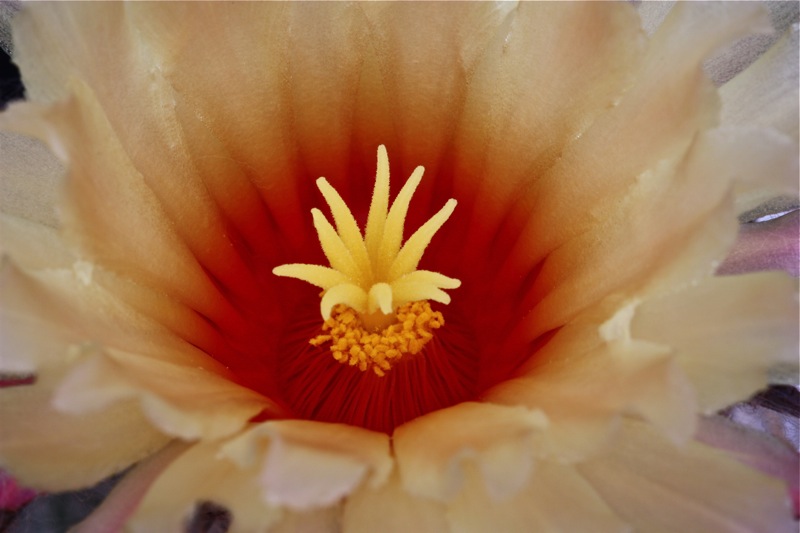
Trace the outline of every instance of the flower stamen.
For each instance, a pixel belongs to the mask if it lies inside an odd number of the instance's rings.
[[[402,245],[403,230],[411,199],[422,178],[425,168],[417,166],[389,208],[389,162],[385,146],[379,146],[375,185],[363,237],[356,221],[346,203],[325,178],[319,178],[316,183],[332,213],[335,229],[320,210],[312,208],[312,216],[321,247],[330,265],[286,264],[272,269],[275,275],[300,279],[323,289],[320,310],[324,321],[323,330],[330,333],[319,335],[310,341],[315,347],[329,341],[335,359],[365,371],[371,368],[381,377],[404,353],[417,354],[433,336],[431,332],[445,323],[441,313],[432,311],[427,299],[448,305],[451,297],[441,289],[459,288],[460,281],[436,272],[416,269],[423,254],[435,234],[453,213],[457,202],[452,198]]]
[[[396,361],[407,354],[416,355],[433,337],[432,331],[441,327],[445,323],[442,314],[431,309],[429,302],[425,300],[406,304],[397,310],[395,322],[377,332],[366,330],[359,316],[354,310],[342,304],[335,306],[330,317],[323,325],[323,333],[310,340],[310,345],[319,346],[330,341],[330,349],[334,358],[341,363],[356,366],[362,371],[373,370],[375,374],[382,377]]]

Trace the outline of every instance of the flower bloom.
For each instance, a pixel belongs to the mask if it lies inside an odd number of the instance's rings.
[[[796,195],[797,125],[767,103],[754,110],[736,100],[794,46],[790,37],[718,92],[702,71],[702,62],[723,44],[769,25],[757,5],[694,4],[675,7],[649,39],[631,5],[605,3],[267,3],[34,5],[15,20],[16,50],[31,102],[10,107],[0,124],[39,139],[65,164],[65,177],[39,143],[4,132],[4,179],[10,180],[4,209],[0,372],[36,378],[0,391],[0,465],[29,487],[52,491],[84,487],[138,462],[81,530],[180,531],[213,512],[226,513],[229,530],[466,531],[791,531],[794,526],[787,488],[796,491],[796,455],[772,441],[717,419],[712,414],[766,386],[769,371],[796,372],[797,324],[796,281],[781,273],[712,277],[737,237],[736,213],[765,192]],[[400,185],[418,180],[412,199]]]

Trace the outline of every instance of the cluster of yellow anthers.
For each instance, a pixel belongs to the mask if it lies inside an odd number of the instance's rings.
[[[330,349],[334,358],[341,363],[356,366],[362,371],[372,369],[377,376],[382,376],[405,354],[418,354],[433,336],[432,331],[444,325],[444,319],[440,312],[432,310],[428,301],[419,301],[403,305],[396,312],[397,322],[378,332],[367,331],[355,311],[341,303],[334,307],[331,317],[323,324],[323,331],[330,333],[319,335],[309,341],[312,345],[319,346],[327,342],[331,343]]]
[[[402,245],[404,225],[411,198],[421,180],[425,168],[417,167],[389,208],[389,161],[385,146],[380,146],[373,194],[363,236],[349,208],[333,187],[323,178],[317,179],[317,185],[330,208],[336,226],[336,230],[318,209],[312,209],[313,222],[323,251],[331,267],[305,264],[285,264],[272,269],[274,274],[299,279],[320,287],[323,291],[320,307],[324,323],[323,330],[331,333],[317,336],[310,342],[316,346],[331,341],[331,351],[336,359],[365,371],[371,368],[380,376],[405,354],[417,354],[433,336],[431,331],[442,326],[444,322],[441,313],[431,311],[427,299],[448,304],[451,298],[442,290],[460,287],[460,281],[436,272],[416,269],[431,239],[455,209],[456,201],[452,198]]]

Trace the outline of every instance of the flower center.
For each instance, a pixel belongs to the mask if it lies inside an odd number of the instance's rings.
[[[448,305],[451,297],[442,290],[460,287],[460,281],[436,272],[416,269],[431,239],[453,212],[457,200],[451,199],[402,245],[404,225],[411,199],[422,178],[424,167],[417,167],[389,208],[389,161],[385,146],[379,146],[376,179],[365,230],[363,236],[348,206],[324,177],[316,182],[331,211],[336,229],[318,209],[311,210],[320,245],[331,267],[303,264],[284,264],[273,269],[274,274],[308,282],[323,289],[320,310],[324,320],[323,333],[309,340],[314,347],[330,342],[330,351],[337,361],[382,376],[404,356],[418,354],[433,337],[432,331],[442,326],[444,321],[441,313],[432,311],[427,299]]]

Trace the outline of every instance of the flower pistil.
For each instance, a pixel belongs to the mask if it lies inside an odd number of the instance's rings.
[[[444,325],[442,313],[432,310],[428,299],[447,305],[451,297],[441,289],[453,289],[460,286],[460,281],[437,272],[416,269],[423,254],[435,234],[453,213],[457,202],[452,198],[402,245],[402,240],[405,220],[412,197],[424,173],[424,167],[417,166],[389,208],[389,161],[385,146],[379,146],[376,179],[363,238],[356,221],[346,203],[325,178],[319,178],[316,183],[330,209],[336,226],[335,230],[319,209],[312,209],[314,225],[323,251],[331,266],[286,263],[273,269],[275,275],[300,279],[323,289],[320,310],[324,320],[323,333],[311,339],[310,343],[317,347],[330,341],[330,350],[336,360],[364,370],[371,369],[380,377],[406,354],[417,354],[433,336],[432,331]]]

